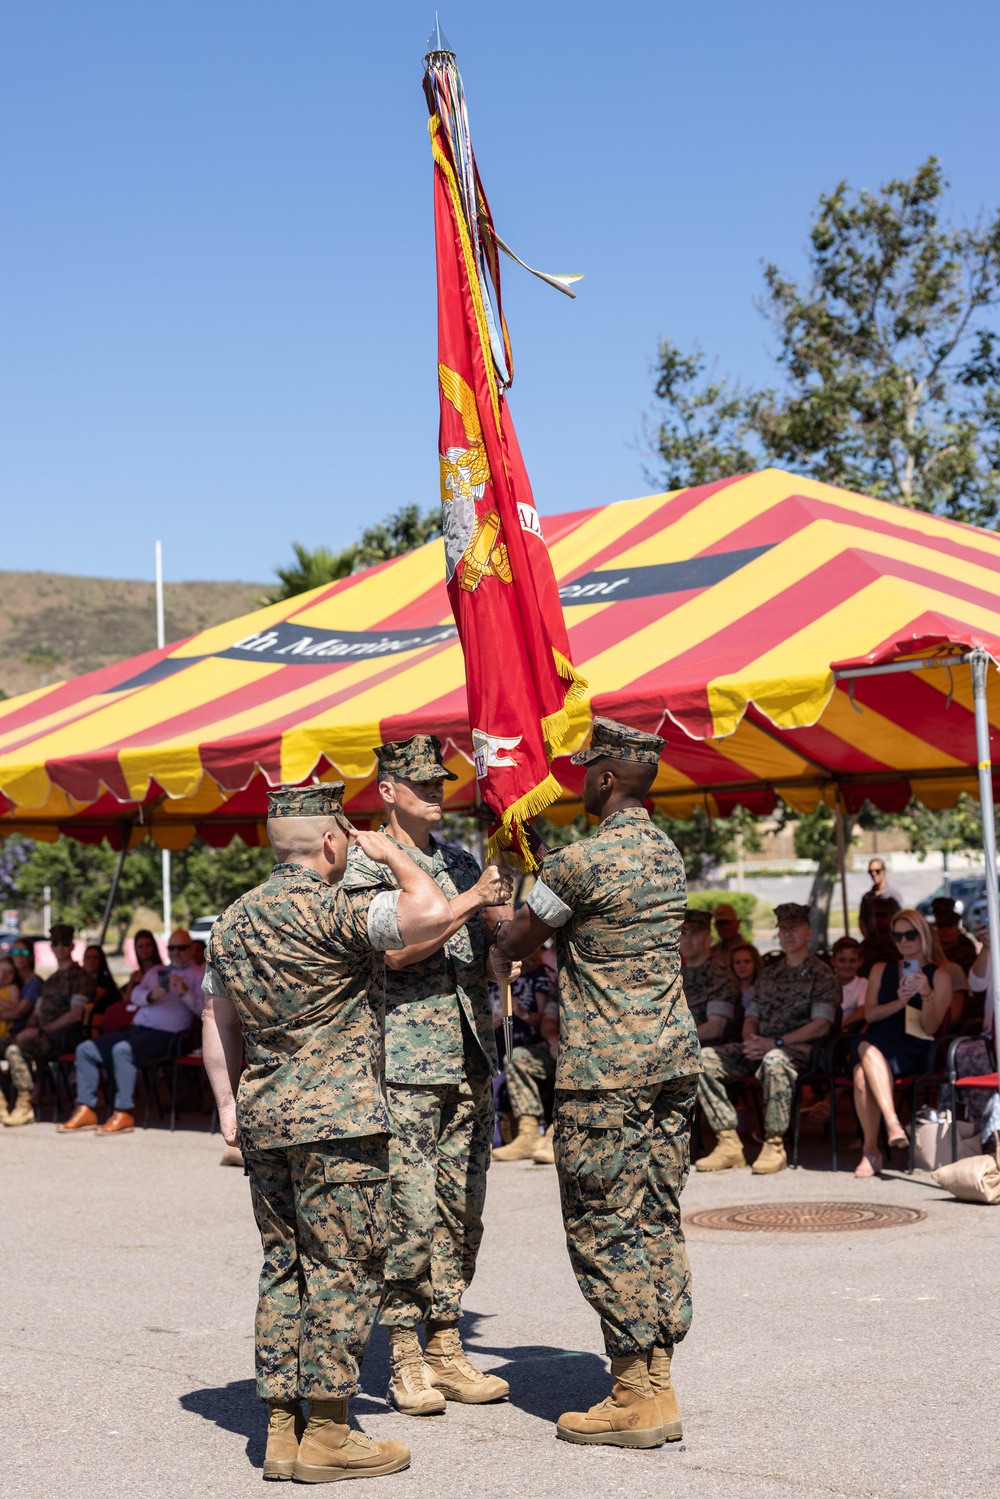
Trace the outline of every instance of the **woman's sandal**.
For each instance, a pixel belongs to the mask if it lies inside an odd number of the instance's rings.
[[[865,1154],[855,1171],[855,1178],[866,1179],[880,1176],[882,1168],[882,1158],[879,1152]]]
[[[910,1137],[903,1132],[899,1135],[893,1137],[888,1140],[888,1145],[890,1149],[908,1149],[910,1145]]]

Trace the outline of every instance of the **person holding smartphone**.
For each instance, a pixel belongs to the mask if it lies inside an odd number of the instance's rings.
[[[896,962],[876,963],[869,976],[865,1008],[867,1030],[852,1046],[855,1105],[863,1133],[863,1155],[854,1175],[860,1178],[878,1176],[884,1163],[877,1144],[880,1120],[885,1120],[890,1148],[907,1146],[909,1141],[895,1110],[894,1078],[927,1070],[935,1035],[949,1009],[952,997],[952,985],[938,941],[924,917],[914,909],[905,909],[895,914],[890,932],[899,956]]]

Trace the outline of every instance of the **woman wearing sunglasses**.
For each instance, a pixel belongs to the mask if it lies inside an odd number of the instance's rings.
[[[920,912],[908,908],[894,914],[890,932],[899,957],[896,962],[876,963],[870,974],[865,1005],[867,1030],[852,1046],[855,1104],[863,1133],[863,1155],[854,1175],[867,1178],[880,1174],[883,1162],[877,1145],[880,1120],[885,1121],[890,1148],[903,1148],[910,1143],[895,1111],[894,1078],[927,1070],[933,1047],[933,1037],[949,1009],[953,990],[937,938]]]

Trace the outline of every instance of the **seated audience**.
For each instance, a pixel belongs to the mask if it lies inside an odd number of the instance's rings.
[[[703,1071],[698,1080],[698,1096],[705,1117],[717,1140],[714,1150],[695,1163],[699,1171],[715,1171],[747,1165],[737,1128],[737,1114],[726,1084],[754,1074],[763,1090],[765,1143],[752,1168],[756,1174],[771,1174],[787,1166],[783,1137],[788,1128],[797,1077],[808,1065],[813,1045],[829,1034],[839,1008],[839,988],[829,967],[810,952],[810,907],[796,903],[782,903],[775,910],[782,952],[778,961],[764,967],[757,982],[755,998],[745,1010],[742,1042],[703,1048]]]
[[[122,992],[121,997],[127,1000],[131,999],[134,988],[143,981],[152,969],[160,964],[162,960],[157,942],[152,933],[146,929],[140,929],[134,936],[134,949],[138,968],[130,974]]]
[[[860,976],[867,979],[876,963],[895,962],[897,954],[891,935],[892,919],[901,907],[894,897],[886,896],[873,899],[869,907],[869,929],[862,942]]]
[[[934,933],[920,912],[908,908],[895,914],[890,931],[898,953],[895,961],[876,964],[869,977],[865,1009],[867,1030],[851,1044],[855,1105],[863,1134],[863,1155],[855,1173],[858,1178],[879,1175],[883,1162],[878,1146],[879,1122],[884,1119],[890,1148],[908,1147],[909,1141],[896,1112],[893,1078],[926,1071],[934,1052],[934,1036],[949,1010],[952,996],[950,979]]]
[[[741,1000],[744,1009],[751,1003],[755,995],[756,985],[764,965],[760,954],[755,946],[748,942],[741,942],[732,948],[729,955],[730,967],[739,988]]]
[[[94,1014],[98,1016],[103,1015],[109,1007],[119,1001],[120,993],[109,967],[107,958],[101,945],[95,943],[87,946],[83,956],[83,969],[94,979],[95,989]]]
[[[840,988],[841,997],[842,1027],[844,1031],[856,1029],[865,1023],[864,1008],[867,992],[867,980],[860,976],[862,957],[861,945],[855,938],[845,935],[835,942],[831,950],[831,964]]]
[[[973,940],[961,929],[953,898],[939,897],[933,901],[932,906],[936,935],[946,961],[960,966],[966,976],[978,954]]]
[[[7,1127],[19,1127],[36,1121],[32,1097],[33,1081],[30,1063],[43,1064],[75,1046],[81,1036],[86,1007],[94,1001],[94,981],[72,958],[74,932],[70,925],[58,923],[50,927],[50,941],[57,966],[55,972],[41,983],[37,1000],[28,1021],[12,1040],[0,1043],[0,1051],[5,1051],[15,1096],[15,1108],[9,1112],[3,1103],[0,1119]]]
[[[19,937],[10,950],[9,955],[14,965],[22,1003],[25,1008],[21,1017],[12,1023],[12,1034],[16,1035],[25,1023],[40,995],[42,981],[35,971],[34,943],[32,939]]]
[[[7,1040],[11,1035],[14,1021],[20,1018],[24,1012],[20,989],[13,961],[8,957],[0,957],[0,1040]]]
[[[169,966],[151,968],[131,990],[131,1003],[137,1007],[131,1028],[82,1042],[76,1050],[77,1106],[70,1118],[58,1130],[64,1133],[97,1128],[96,1107],[101,1068],[111,1066],[115,1089],[113,1113],[97,1132],[106,1136],[134,1130],[134,1093],[138,1067],[170,1055],[178,1035],[188,1031],[203,1009],[202,970],[190,961],[192,944],[188,933],[181,928],[170,935],[168,944]]]
[[[985,996],[980,1035],[963,1039],[955,1049],[956,1077],[981,1077],[996,1071],[996,1056],[992,1046],[994,1027],[994,1010],[992,996],[992,966],[989,933],[987,926],[980,926],[975,934],[981,948],[969,972],[968,983],[973,994]],[[966,1118],[981,1132],[984,1126],[986,1113],[996,1092],[989,1088],[963,1088],[960,1092],[960,1102]],[[951,1095],[954,1090],[946,1083],[941,1090],[938,1107],[949,1110],[960,1105]]]
[[[688,908],[684,915],[679,941],[679,948],[682,961],[681,973],[685,999],[695,1023],[699,1041],[703,1044],[724,1039],[734,1023],[736,1008],[736,982],[727,965],[715,955],[711,940],[711,917],[709,912]]]
[[[735,909],[731,904],[724,903],[714,907],[713,916],[717,940],[712,949],[713,956],[726,960],[734,946],[742,942],[739,920]]]
[[[514,1023],[512,1054],[504,1060],[504,1075],[511,1107],[517,1121],[517,1134],[509,1144],[493,1149],[493,1159],[502,1161],[532,1159],[538,1164],[554,1164],[551,1125],[542,1140],[539,1129],[545,1117],[539,1084],[554,1078],[558,1051],[558,1007],[555,997],[555,982],[543,948],[539,948],[524,962],[521,974],[511,982],[511,998]],[[499,1015],[499,987],[491,984],[491,996],[496,987],[495,1015]]]

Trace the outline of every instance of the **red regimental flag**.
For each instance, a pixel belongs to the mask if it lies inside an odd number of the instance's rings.
[[[504,395],[510,380],[510,350],[500,304],[496,239],[472,153],[459,77],[451,54],[439,52],[429,57],[425,88],[431,110],[437,279],[441,491],[448,591],[464,653],[469,714],[480,797],[494,815],[489,852],[508,850],[510,861],[533,867],[521,824],[555,801],[561,790],[549,767],[570,729],[565,705],[586,688],[570,664],[566,629],[554,573]]]

